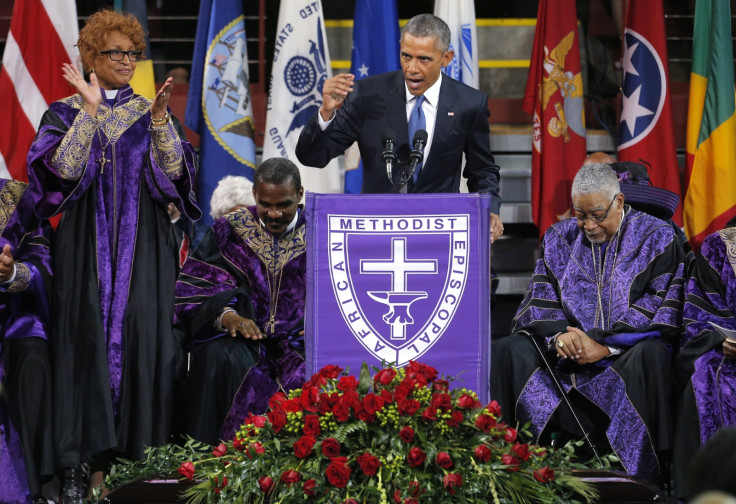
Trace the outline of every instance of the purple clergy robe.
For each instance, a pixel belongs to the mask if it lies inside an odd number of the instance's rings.
[[[0,283],[0,382],[5,381],[3,365],[5,357],[2,351],[4,342],[11,339],[34,337],[47,339],[48,301],[46,290],[50,280],[50,243],[51,229],[47,222],[43,224],[34,216],[27,184],[20,181],[0,179],[0,252],[6,245],[10,245],[17,272],[12,283]],[[0,401],[0,501],[16,504],[30,502],[30,496],[22,446],[17,432],[5,408],[5,401]],[[39,450],[49,459],[39,463],[52,462],[49,448]]]
[[[249,412],[260,414],[265,413],[270,397],[279,390],[286,391],[303,386],[305,370],[303,353],[304,339],[299,333],[303,328],[303,321],[306,304],[306,269],[305,218],[301,210],[295,228],[278,236],[271,235],[260,223],[254,206],[229,214],[217,220],[194,254],[189,257],[179,277],[176,290],[176,316],[178,320],[187,320],[189,333],[196,344],[230,335],[213,328],[213,322],[225,306],[235,307],[240,315],[254,320],[267,339],[260,344],[258,361],[247,374],[235,396],[221,433],[221,438],[230,438]]]
[[[119,89],[112,106],[103,100],[94,118],[85,112],[79,94],[53,103],[43,119],[28,156],[29,176],[37,216],[45,218],[64,212],[57,231],[54,265],[57,272],[52,307],[55,350],[55,411],[61,421],[55,422],[59,465],[67,468],[111,448],[134,459],[142,456],[145,447],[167,441],[171,424],[172,389],[179,345],[172,332],[173,298],[176,268],[166,204],[173,201],[184,215],[195,220],[201,215],[192,192],[198,161],[191,144],[180,139],[172,124],[153,128],[149,108],[152,101],[134,94],[129,85]]]

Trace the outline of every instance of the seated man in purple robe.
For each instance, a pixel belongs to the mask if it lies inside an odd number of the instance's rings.
[[[535,442],[550,442],[552,433],[576,438],[583,435],[562,396],[562,389],[585,429],[602,452],[611,447],[628,473],[655,481],[660,469],[658,454],[671,448],[671,345],[678,336],[682,319],[683,255],[670,224],[625,205],[616,173],[607,165],[597,164],[581,167],[572,184],[573,217],[550,227],[544,235],[533,278],[514,319],[513,334],[494,343],[492,354],[491,394],[500,404],[507,423],[529,423]],[[547,360],[561,386],[557,387],[540,354]]]
[[[9,503],[46,502],[41,496],[42,479],[53,476],[53,466],[51,410],[51,369],[47,339],[49,314],[47,290],[50,286],[50,240],[51,229],[47,222],[42,223],[35,217],[27,184],[19,181],[0,179],[0,381],[2,385],[0,395],[0,502]]]
[[[686,328],[681,340],[681,347],[676,360],[677,378],[682,380],[675,439],[675,471],[679,497],[694,497],[683,494],[683,484],[687,478],[690,461],[695,454],[716,432],[725,427],[736,425],[736,338],[726,330],[736,331],[736,227],[730,227],[709,235],[704,241],[693,265],[690,278],[687,285],[683,317]],[[723,470],[734,470],[730,467]]]
[[[306,297],[306,271],[305,218],[300,204],[303,194],[298,168],[286,158],[272,158],[262,163],[255,172],[253,191],[256,205],[227,214],[216,221],[184,266],[176,286],[176,317],[186,330],[191,349],[191,363],[187,387],[189,413],[187,433],[200,441],[216,444],[218,440],[232,437],[248,413],[265,414],[270,397],[279,390],[285,391],[302,386],[305,379],[303,325]]]

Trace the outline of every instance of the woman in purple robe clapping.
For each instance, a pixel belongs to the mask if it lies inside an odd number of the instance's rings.
[[[78,45],[84,70],[89,76],[89,83],[76,67],[64,65],[61,72],[77,93],[50,105],[27,158],[36,214],[43,219],[62,213],[54,250],[55,287],[52,297],[52,325],[54,333],[55,380],[54,400],[57,464],[65,469],[90,461],[98,483],[111,456],[141,457],[145,447],[169,441],[172,405],[172,387],[180,344],[173,337],[172,322],[176,269],[167,204],[172,201],[186,217],[197,220],[200,214],[192,193],[197,161],[193,146],[180,138],[167,107],[173,79],[168,79],[152,101],[134,93],[129,84],[146,44],[141,24],[132,16],[104,9],[90,17],[80,33]]]

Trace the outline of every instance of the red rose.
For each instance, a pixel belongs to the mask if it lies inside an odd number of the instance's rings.
[[[287,412],[297,412],[301,411],[302,407],[300,401],[297,399],[286,399],[282,404],[282,408]]]
[[[290,485],[297,482],[301,479],[301,475],[299,472],[292,470],[288,470],[283,472],[281,476],[281,481],[286,484]]]
[[[350,416],[350,406],[346,404],[341,401],[334,405],[332,409],[332,412],[336,420],[340,422],[345,422],[349,420]]]
[[[421,494],[425,493],[425,491],[420,485],[418,481],[412,481],[409,485],[408,491],[412,498],[413,497],[417,497]]]
[[[446,452],[439,452],[436,457],[435,462],[441,467],[445,469],[449,469],[453,466],[453,462],[451,456]]]
[[[527,444],[521,444],[517,442],[512,446],[511,450],[515,453],[517,457],[524,461],[528,460],[530,456],[529,445]]]
[[[216,476],[214,479],[215,488],[214,489],[215,493],[220,494],[222,489],[223,489],[227,486],[228,482],[228,481],[227,477],[223,477],[222,482],[221,484],[218,483],[218,479]]]
[[[287,415],[286,411],[282,409],[274,410],[268,412],[267,416],[272,425],[274,432],[277,433],[286,425],[287,421]]]
[[[304,417],[304,421],[303,434],[310,436],[318,436],[321,432],[321,428],[319,418],[315,415],[308,415]]]
[[[395,388],[394,395],[396,401],[407,398],[411,394],[414,389],[414,381],[405,379]]]
[[[328,481],[334,486],[338,488],[344,488],[347,484],[349,480],[351,470],[346,464],[333,460],[328,466],[325,471]]]
[[[375,414],[383,408],[385,402],[381,397],[373,393],[368,393],[363,399],[362,403],[365,411],[372,415]]]
[[[432,389],[437,392],[445,392],[449,390],[449,382],[445,380],[436,380],[432,385]]]
[[[461,487],[463,482],[461,473],[449,473],[444,476],[443,481],[443,485],[453,496],[455,493],[455,489]]]
[[[346,391],[349,390],[353,390],[357,389],[358,383],[357,379],[353,376],[341,376],[336,387],[340,390]]]
[[[469,394],[462,394],[457,401],[457,405],[459,408],[468,409],[476,408],[480,407],[480,403],[473,396]]]
[[[195,465],[190,461],[186,461],[188,462],[183,462],[177,470],[177,472],[188,479],[193,479],[195,471]]]
[[[400,438],[403,442],[408,443],[412,441],[415,434],[415,432],[412,427],[408,426],[405,426],[400,430],[399,435]]]
[[[431,399],[430,404],[431,408],[440,409],[444,411],[447,411],[451,409],[451,396],[446,393],[441,393],[437,394],[434,394]]]
[[[415,446],[411,448],[407,456],[407,461],[411,467],[416,467],[424,463],[426,459],[426,454],[419,448]]]
[[[505,429],[504,439],[507,443],[511,444],[515,441],[517,437],[517,430],[509,426],[506,426]]]
[[[213,449],[212,454],[215,457],[220,457],[226,454],[227,450],[227,446],[223,443],[220,443],[218,446]]]
[[[337,457],[339,455],[341,446],[339,442],[334,438],[325,438],[321,444],[321,448],[323,455],[329,458]]]
[[[387,369],[383,369],[378,372],[374,377],[374,383],[379,384],[385,386],[389,385],[395,377],[397,373],[393,368],[389,368]]]
[[[554,479],[554,470],[546,466],[545,467],[535,470],[533,474],[534,478],[541,483],[548,483]]]
[[[484,432],[489,432],[491,428],[495,427],[496,423],[496,420],[492,415],[482,414],[477,417],[475,424],[476,427]]]
[[[249,445],[247,452],[246,450],[246,455],[250,458],[252,458],[254,454],[261,454],[265,453],[265,449],[261,443],[259,442],[254,442]]]
[[[366,411],[362,409],[357,413],[357,418],[367,423],[372,423],[376,420],[376,416],[375,414],[371,414]]]
[[[456,428],[461,424],[464,419],[464,416],[462,412],[458,410],[454,410],[451,415],[451,418],[446,421],[448,422],[446,422],[449,427]]]
[[[312,453],[315,442],[314,438],[310,436],[303,436],[293,444],[293,448],[295,456],[301,459],[308,457]]]
[[[277,392],[270,398],[269,403],[269,409],[273,410],[280,409],[282,406],[283,402],[289,398],[282,392]]]
[[[245,439],[240,439],[242,438],[235,437],[233,440],[233,446],[236,450],[241,451],[243,451],[246,447],[246,443]]]
[[[308,496],[314,496],[316,492],[315,493],[316,481],[313,479],[307,479],[303,484],[303,492]]]
[[[487,411],[491,414],[498,418],[501,416],[501,408],[497,401],[493,400],[486,407]]]
[[[418,410],[420,406],[419,400],[411,399],[403,399],[398,401],[398,411],[401,415],[408,416],[413,416]]]
[[[394,396],[392,392],[388,390],[384,389],[382,389],[380,393],[381,398],[383,399],[385,404],[390,404],[394,402]]]
[[[421,415],[424,420],[429,421],[435,421],[437,420],[436,413],[436,409],[431,407],[428,407],[423,411]]]
[[[490,448],[486,445],[480,445],[475,448],[474,452],[475,458],[481,462],[486,462],[490,460],[492,454]]]
[[[321,416],[324,416],[326,413],[331,412],[333,406],[330,403],[328,394],[324,393],[321,396],[319,403],[318,411]]]
[[[356,500],[352,498],[349,498],[342,502],[344,503],[341,504],[358,504],[360,503]]]
[[[250,412],[249,415],[245,418],[244,423],[246,425],[251,425],[255,427],[260,428],[264,426],[266,422],[266,417],[259,415],[254,415]]]
[[[401,504],[401,491],[400,489],[396,489],[393,495],[394,501],[397,504]]]
[[[318,412],[319,394],[319,390],[315,387],[310,387],[303,390],[300,398],[300,402],[303,409],[310,412]]]
[[[263,477],[259,478],[258,483],[260,488],[263,493],[268,493],[273,487],[273,481],[271,477],[267,476],[261,476]]]
[[[375,475],[378,469],[382,465],[379,459],[368,452],[365,452],[357,457],[356,460],[363,471],[366,475],[371,476]]]
[[[515,472],[519,471],[519,460],[511,454],[504,454],[501,459],[502,464],[508,466],[507,471],[511,472]]]
[[[322,368],[318,373],[326,378],[331,379],[335,379],[339,376],[343,369],[337,366],[333,365],[327,365]]]
[[[327,379],[323,376],[317,372],[317,374],[313,374],[309,381],[305,382],[302,388],[303,390],[307,388],[315,387],[316,388],[320,388],[327,384]]]
[[[419,501],[416,499],[410,498],[406,498],[403,504],[419,504]]]

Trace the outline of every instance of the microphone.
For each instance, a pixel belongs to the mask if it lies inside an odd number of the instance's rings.
[[[416,166],[423,161],[423,150],[426,145],[428,138],[428,134],[426,130],[421,129],[416,131],[412,143],[413,148],[412,149],[409,156],[410,162],[410,173],[413,176]]]
[[[386,170],[389,181],[392,181],[392,172],[393,164],[397,162],[397,157],[394,151],[395,149],[395,133],[392,129],[388,128],[382,131],[382,144],[384,148],[384,151],[382,155],[382,159],[386,166]]]

